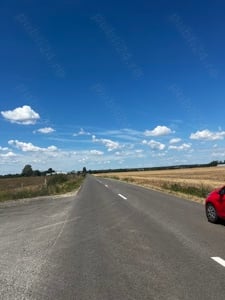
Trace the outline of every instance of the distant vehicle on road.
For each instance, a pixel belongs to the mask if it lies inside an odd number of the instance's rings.
[[[221,187],[214,190],[206,197],[205,203],[206,215],[209,222],[213,223],[217,223],[219,220],[220,219],[224,219],[225,221],[225,186]]]

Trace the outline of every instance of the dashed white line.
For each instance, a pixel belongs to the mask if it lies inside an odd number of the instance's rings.
[[[105,187],[108,188],[108,186],[109,185],[105,184]]]
[[[225,267],[225,260],[219,257],[211,257],[211,259],[212,259],[224,267]]]
[[[122,194],[118,194],[118,197],[119,195],[122,199],[127,200],[127,198],[123,195]]]

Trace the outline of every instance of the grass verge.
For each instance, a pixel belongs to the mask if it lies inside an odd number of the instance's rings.
[[[73,175],[58,174],[46,177],[36,177],[30,178],[20,177],[22,178],[1,179],[0,190],[0,201],[13,200],[43,196],[62,194],[70,192],[75,190],[79,188],[82,183],[84,178],[83,176]]]
[[[212,187],[202,184],[200,184],[196,186],[191,185],[186,182],[182,183],[167,182],[158,180],[156,181],[140,180],[139,178],[127,177],[112,176],[108,175],[110,176],[103,176],[112,179],[121,180],[126,182],[135,184],[152,189],[171,193],[181,197],[184,196],[184,197],[194,201],[203,203],[205,198],[212,189]]]
[[[194,186],[190,186],[186,185],[186,186],[179,183],[174,183],[170,184],[164,183],[163,186],[164,189],[169,190],[173,192],[178,192],[184,194],[200,197],[198,198],[205,198],[210,191],[211,191],[209,187],[202,185],[199,187]]]

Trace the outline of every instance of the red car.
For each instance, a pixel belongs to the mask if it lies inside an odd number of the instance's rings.
[[[225,219],[225,186],[222,187],[217,189],[211,192],[207,197],[205,201],[206,216],[207,216],[208,221],[213,223],[217,223],[219,219]]]

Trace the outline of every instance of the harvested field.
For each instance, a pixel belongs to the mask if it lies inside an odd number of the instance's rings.
[[[149,188],[173,192],[179,195],[184,195],[190,199],[197,201],[202,202],[207,194],[212,190],[218,187],[225,185],[225,167],[208,167],[204,168],[195,168],[181,169],[165,170],[143,171],[112,173],[104,174],[105,177],[109,177],[135,183]]]

